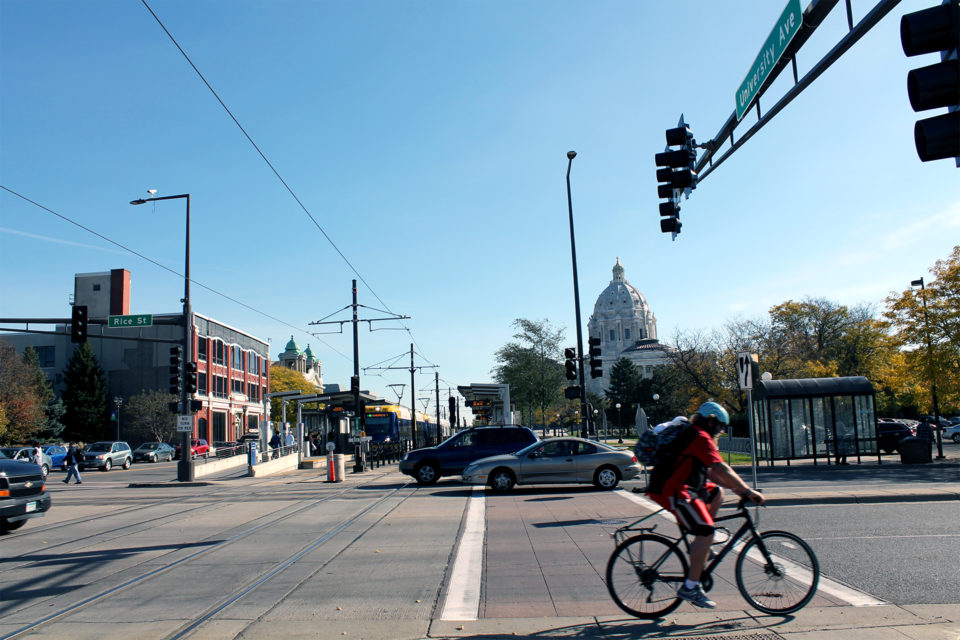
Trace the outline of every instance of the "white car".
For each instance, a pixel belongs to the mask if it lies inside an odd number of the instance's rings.
[[[954,442],[960,444],[960,424],[956,424],[942,431],[942,440],[950,439]]]

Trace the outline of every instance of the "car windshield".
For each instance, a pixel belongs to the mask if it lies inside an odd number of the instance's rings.
[[[0,449],[0,459],[8,459],[11,457],[7,455],[4,450]]]
[[[85,449],[90,452],[109,452],[111,449],[111,443],[107,442],[108,443],[95,443],[88,445]]]
[[[3,447],[5,448],[0,448],[0,452],[2,452],[6,458],[14,458],[19,449],[15,447]]]
[[[154,450],[160,448],[160,443],[153,442],[151,443],[147,443],[141,444],[138,448],[138,450]]]

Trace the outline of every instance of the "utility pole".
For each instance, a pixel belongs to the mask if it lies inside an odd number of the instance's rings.
[[[353,278],[351,287],[352,299],[352,304],[348,306],[352,309],[352,319],[328,321],[329,316],[317,321],[309,323],[311,325],[340,324],[340,331],[331,333],[342,333],[343,325],[348,322],[352,323],[353,355],[353,375],[350,382],[353,397],[354,419],[352,432],[358,436],[363,432],[364,422],[363,417],[364,409],[361,405],[358,324],[360,322],[368,322],[368,328],[372,331],[372,322],[377,321],[409,319],[409,316],[392,314],[388,317],[362,319],[358,317],[358,308],[362,306],[358,304],[357,280]],[[354,472],[364,471],[363,443],[357,441],[356,446]],[[344,307],[333,314],[338,313],[348,307]]]
[[[412,426],[411,430],[412,442],[412,446],[414,449],[418,448],[417,425],[416,417],[417,417],[416,403],[417,397],[417,392],[415,384],[415,373],[418,369],[431,368],[436,368],[436,365],[416,365],[414,360],[415,356],[414,346],[411,342],[410,349],[410,363],[409,367],[368,367],[363,370],[397,370],[408,369],[410,374],[411,397],[410,402]],[[398,404],[401,402],[398,396]],[[405,354],[400,354],[398,358]]]
[[[441,439],[440,407],[439,396],[439,372],[435,370],[435,387],[436,409],[436,443],[439,443]]]

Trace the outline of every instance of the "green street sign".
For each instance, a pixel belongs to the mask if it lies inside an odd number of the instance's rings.
[[[737,91],[735,97],[737,118],[738,122],[751,106],[760,90],[764,85],[772,69],[779,60],[793,38],[799,30],[803,20],[800,0],[788,0],[786,7],[766,40],[764,45]]]
[[[140,315],[130,315],[108,316],[108,328],[118,328],[143,327],[152,326],[153,323],[151,314],[142,314]]]

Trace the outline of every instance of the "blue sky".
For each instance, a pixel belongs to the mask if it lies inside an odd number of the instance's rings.
[[[783,300],[820,296],[845,304],[876,303],[923,275],[960,240],[960,172],[951,161],[920,163],[915,154],[905,74],[935,57],[906,59],[899,44],[899,16],[932,4],[904,1],[795,101],[705,180],[682,209],[683,232],[675,243],[659,232],[654,154],[664,149],[664,132],[684,113],[699,142],[713,137],[735,108],[735,92],[784,6],[783,2],[493,0],[479,1],[252,2],[151,0],[152,8],[317,222],[312,221],[242,134],[141,1],[2,1],[0,9],[0,184],[179,272],[183,263],[183,205],[177,201],[132,207],[126,203],[155,187],[161,196],[191,192],[193,227],[193,280],[282,321],[264,316],[195,285],[191,291],[195,310],[269,340],[274,359],[291,336],[322,358],[324,381],[348,385],[353,366],[351,333],[311,337],[309,324],[350,304],[350,280],[358,277],[320,231],[318,224],[360,274],[360,304],[409,316],[406,331],[360,331],[360,366],[408,366],[410,342],[416,343],[417,364],[438,364],[442,388],[490,380],[494,352],[511,338],[514,318],[548,319],[575,340],[565,176],[568,150],[575,149],[572,183],[583,326],[618,257],[656,314],[661,340],[681,330],[714,328],[737,316],[756,317]],[[125,267],[132,272],[132,313],[178,311],[183,280],[7,192],[0,191],[1,296],[4,317],[67,317],[74,274]],[[842,36],[847,24],[842,2],[799,54],[799,72],[807,72]],[[361,386],[393,398],[387,383],[410,383],[407,371],[367,371]],[[760,104],[768,109],[789,85],[782,77]],[[417,376],[418,398],[432,388],[433,369]],[[873,0],[853,0],[855,21],[874,6]],[[370,308],[360,317],[384,317]]]

